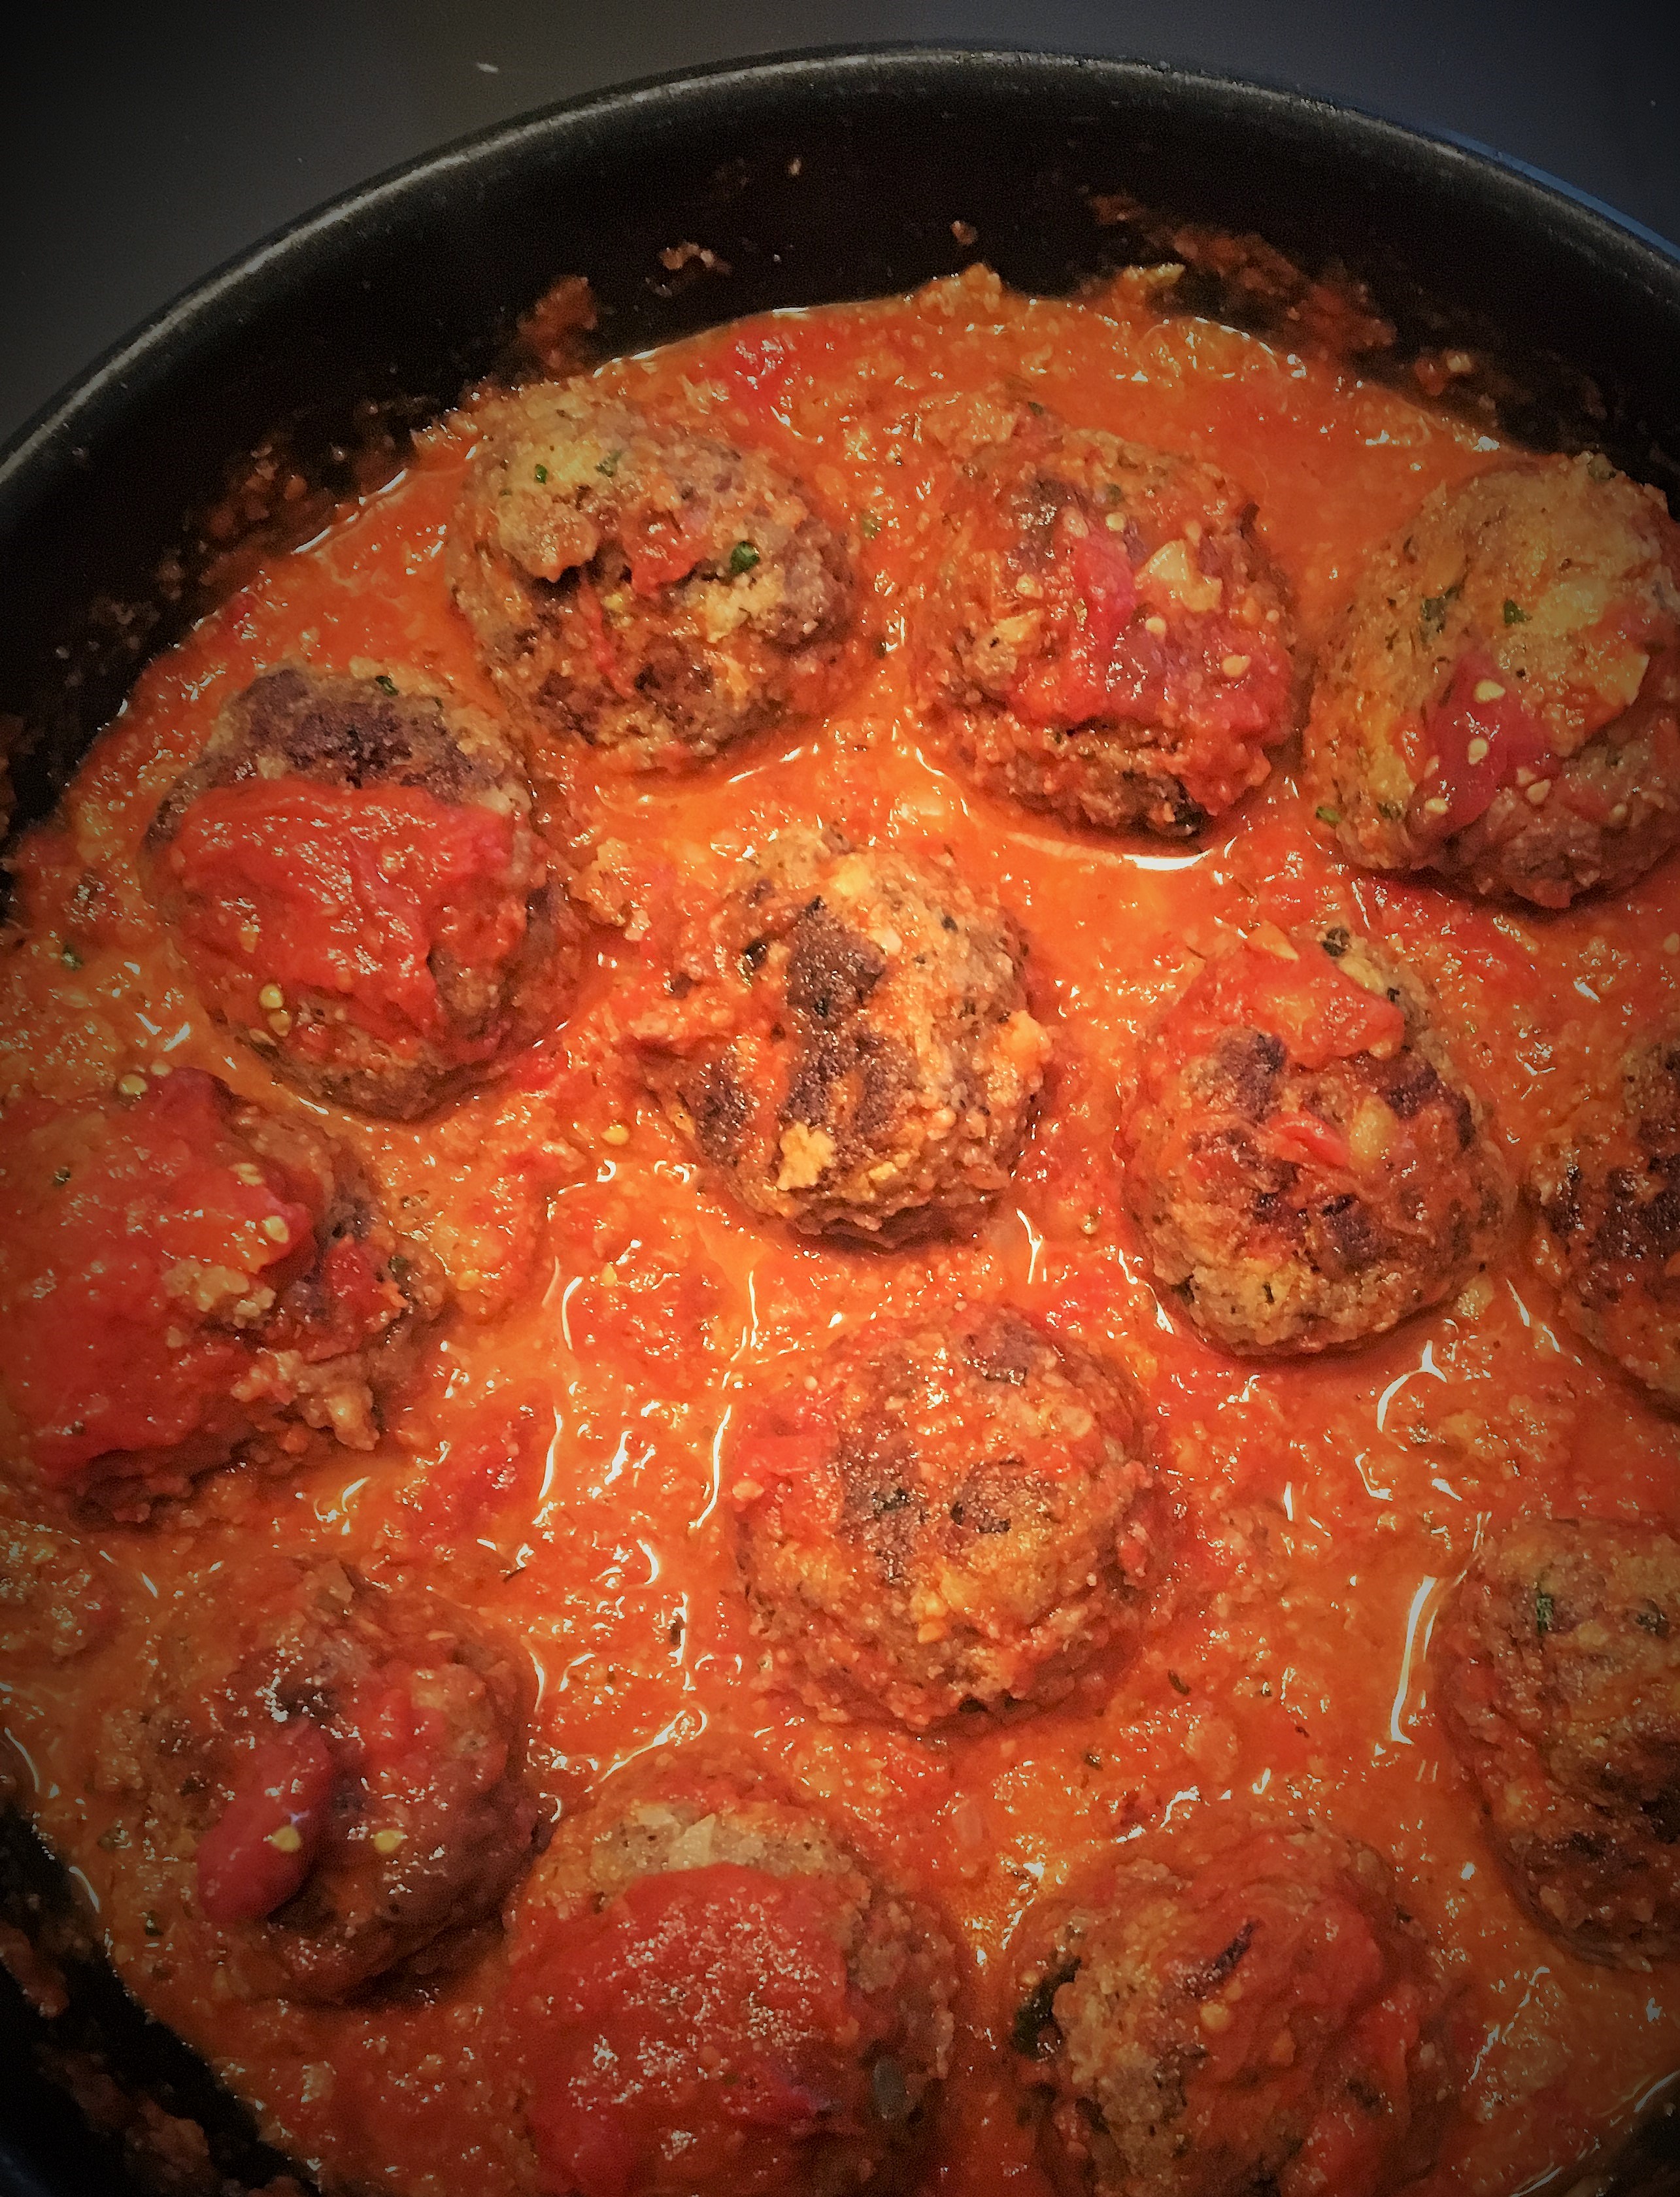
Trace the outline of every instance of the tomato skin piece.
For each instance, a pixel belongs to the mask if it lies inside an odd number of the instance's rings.
[[[296,1894],[310,1875],[320,1851],[338,1772],[332,1751],[321,1730],[306,1717],[294,1717],[274,1733],[260,1739],[221,1816],[199,1844],[196,1859],[199,1904],[207,1920],[219,1927],[263,1920]]]
[[[1345,1139],[1330,1123],[1316,1116],[1302,1111],[1277,1117],[1269,1125],[1266,1141],[1287,1160],[1305,1160],[1335,1168],[1347,1169],[1352,1166],[1352,1153]]]
[[[1472,648],[1461,657],[1442,698],[1425,716],[1426,742],[1435,763],[1413,797],[1411,822],[1420,835],[1434,843],[1470,826],[1486,812],[1499,792],[1526,772],[1531,783],[1555,775],[1563,767],[1545,732],[1486,648]],[[1473,760],[1470,749],[1481,742],[1482,752]]]

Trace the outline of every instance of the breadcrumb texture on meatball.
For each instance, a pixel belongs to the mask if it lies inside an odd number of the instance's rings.
[[[1654,1527],[1538,1519],[1510,1527],[1486,1542],[1436,1626],[1432,1693],[1445,1726],[1480,1795],[1488,1834],[1524,1904],[1538,1922],[1580,1958],[1635,1968],[1680,1955],[1680,1541]]]
[[[692,425],[652,418],[633,405],[576,382],[538,384],[484,405],[476,416],[480,438],[449,533],[449,571],[455,596],[505,698],[532,727],[577,738],[632,766],[680,766],[710,756],[756,729],[824,710],[831,701],[842,642],[854,618],[854,581],[844,545],[814,508],[808,490],[759,451],[740,449]]]
[[[526,2116],[546,2187],[588,2197],[839,2197],[846,2191],[906,2193],[914,2187],[934,2094],[950,2062],[956,1978],[953,1952],[930,1912],[883,1882],[814,1812],[746,1765],[665,1759],[561,1828],[530,1883],[518,1915],[509,2003],[525,2043]]]
[[[1263,922],[1241,946],[1203,968],[1157,1027],[1121,1128],[1127,1196],[1159,1282],[1208,1338],[1242,1354],[1291,1354],[1357,1343],[1455,1294],[1487,1258],[1509,1218],[1515,1195],[1478,1104],[1430,1023],[1431,996],[1411,969],[1341,925],[1305,926],[1289,935]]]
[[[353,1449],[372,1449],[379,1435],[379,1403],[405,1380],[443,1292],[432,1261],[396,1236],[356,1161],[309,1124],[245,1103],[204,1071],[182,1067],[139,1095],[61,1105],[26,1096],[0,1110],[0,1315],[7,1338],[0,1418],[7,1456],[45,1486],[92,1499],[119,1516],[142,1516],[157,1497],[183,1494],[193,1477],[252,1445],[277,1457],[309,1446],[304,1429],[325,1429]]]
[[[417,1985],[463,1963],[482,1948],[501,1903],[532,1858],[538,1811],[518,1775],[528,1688],[513,1656],[491,1635],[436,1597],[380,1589],[337,1563],[321,1564],[256,1611],[229,1610],[215,1641],[194,1649],[194,1667],[171,1667],[165,1655],[129,1743],[105,1750],[115,1783],[125,1764],[146,1804],[136,1838],[148,1898],[167,1912],[177,1901],[240,1995],[337,2002],[379,1982]]]
[[[1049,1038],[1024,1004],[1025,939],[1011,916],[965,882],[952,863],[877,847],[854,849],[836,832],[782,833],[743,865],[738,883],[678,941],[662,1000],[632,1024],[650,1082],[673,1120],[750,1209],[805,1230],[889,1242],[976,1218],[1006,1185],[1024,1139],[1049,1054]]]
[[[1560,908],[1591,888],[1625,885],[1644,872],[1680,838],[1680,536],[1659,492],[1620,476],[1601,458],[1579,455],[1505,461],[1456,487],[1440,489],[1372,558],[1328,646],[1313,697],[1306,745],[1311,793],[1352,860],[1380,869],[1434,869],[1478,892]]]
[[[1035,1927],[1040,1950],[1023,1972],[1014,2039],[1027,2086],[1045,2097],[1040,2150],[1059,2191],[1092,2197],[1381,2197],[1428,2172],[1455,2106],[1457,2088],[1448,1996],[1440,1954],[1399,1903],[1388,1865],[1371,1848],[1321,1829],[1225,1830],[1156,1840],[1158,1855],[1111,1868],[1094,1893]]]
[[[887,1713],[920,1730],[963,1709],[1054,1701],[1098,1650],[1134,1636],[1158,1567],[1162,1524],[1133,1394],[1126,1374],[1052,1338],[1040,1325],[1006,1307],[962,1306],[915,1323],[875,1321],[809,1367],[802,1381],[762,1406],[732,1459],[741,1562],[759,1629],[821,1701]]]
[[[290,667],[260,676],[228,704],[203,755],[166,795],[148,837],[156,890],[211,1010],[290,1083],[316,1097],[399,1120],[424,1115],[479,1080],[498,1055],[538,1035],[565,1012],[575,977],[580,928],[565,900],[563,872],[531,828],[531,792],[520,762],[490,719],[389,674],[339,679]]]
[[[1617,1362],[1670,1409],[1680,1410],[1680,1029],[1630,1051],[1611,1093],[1586,1099],[1558,1134],[1540,1145],[1531,1163],[1527,1187],[1541,1219],[1533,1249],[1537,1267],[1559,1289],[1564,1315],[1584,1337]]]
[[[1225,476],[1204,463],[1026,413],[1011,439],[980,451],[965,467],[947,507],[937,556],[941,573],[913,635],[918,683],[967,768],[982,783],[1033,808],[1109,831],[1138,826],[1173,838],[1193,833],[1268,775],[1268,753],[1295,728],[1299,712],[1291,614],[1283,583],[1256,536],[1253,501]]]

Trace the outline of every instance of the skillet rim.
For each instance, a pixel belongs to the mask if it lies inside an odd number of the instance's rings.
[[[1680,246],[1546,171],[1454,133],[1427,130],[1301,87],[1156,61],[1086,56],[1057,50],[900,41],[798,49],[681,69],[591,91],[486,125],[364,179],[280,226],[184,287],[104,351],[14,431],[0,450],[0,561],[26,549],[32,519],[152,397],[174,383],[188,389],[238,328],[241,306],[284,293],[304,294],[333,267],[372,247],[382,229],[443,206],[454,188],[493,174],[585,158],[593,148],[623,161],[645,131],[665,136],[803,107],[815,119],[825,101],[931,95],[1014,103],[1086,99],[1118,116],[1172,113],[1213,135],[1229,119],[1300,154],[1316,148],[1334,171],[1401,188],[1424,180],[1437,192],[1461,185],[1477,219],[1529,232],[1577,262],[1583,290],[1641,298],[1680,333]],[[97,2159],[51,2163],[16,2147],[31,2133],[23,2116],[0,2104],[0,2191],[12,2197],[126,2186]],[[1665,2179],[1640,2190],[1680,2187]]]

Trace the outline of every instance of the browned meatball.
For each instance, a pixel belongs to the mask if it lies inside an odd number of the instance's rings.
[[[1593,886],[1625,884],[1642,873],[1680,837],[1680,536],[1657,492],[1621,477],[1602,459],[1582,456],[1509,461],[1428,498],[1414,520],[1376,551],[1332,637],[1314,695],[1306,745],[1312,797],[1353,860],[1376,868],[1434,868],[1478,891],[1561,907]]]
[[[843,546],[814,508],[808,490],[765,457],[575,384],[540,384],[489,406],[478,416],[482,436],[449,535],[449,574],[455,597],[504,695],[536,728],[575,735],[633,765],[677,767],[712,755],[752,730],[825,709],[831,693],[839,644],[853,617],[853,579]]]
[[[1629,1052],[1612,1093],[1588,1103],[1538,1152],[1530,1168],[1529,1189],[1542,1218],[1535,1244],[1536,1264],[1560,1290],[1563,1313],[1577,1330],[1671,1407],[1680,1408],[1680,1032],[1671,1030]]]
[[[1489,1835],[1525,1904],[1542,1926],[1583,1958],[1636,1968],[1680,1954],[1680,1541],[1649,1527],[1536,1519],[1509,1527],[1485,1544],[1435,1629],[1433,1693],[1445,1726],[1480,1794]]]
[[[942,861],[851,846],[836,832],[785,833],[742,867],[739,883],[679,942],[661,1004],[634,1023],[650,1083],[679,1126],[750,1209],[806,1230],[889,1241],[974,1218],[1005,1186],[1025,1134],[1048,1053],[1048,1038],[1024,1006],[1025,942],[1012,919]]]
[[[211,1012],[301,1091],[403,1122],[426,1112],[476,1082],[500,1054],[535,1037],[565,1011],[576,971],[577,925],[567,910],[562,873],[530,826],[531,790],[511,748],[489,718],[391,678],[334,679],[290,668],[258,678],[226,707],[201,758],[170,789],[148,837],[159,899]]]
[[[0,1383],[0,1447],[38,1481],[134,1519],[247,1446],[284,1451],[307,1446],[298,1424],[328,1430],[350,1447],[371,1450],[378,1437],[379,1403],[405,1380],[443,1292],[431,1261],[397,1237],[353,1156],[309,1125],[241,1102],[217,1078],[184,1066],[137,1093],[65,1105],[20,1096],[0,1109],[0,1325],[7,1339]]]
[[[952,1950],[929,1911],[880,1882],[811,1811],[784,1797],[759,1773],[666,1758],[625,1794],[611,1787],[587,1816],[562,1828],[522,1903],[509,2001],[525,2055],[526,2119],[546,2188],[614,2191],[624,2197],[837,2197],[859,2189],[889,2196],[913,2188],[933,2094],[949,2062],[955,1976]]]
[[[1028,414],[1011,439],[980,452],[965,468],[947,505],[936,554],[941,572],[915,635],[919,685],[948,729],[959,757],[982,782],[1032,806],[1109,831],[1136,825],[1175,838],[1195,832],[1268,774],[1267,752],[1293,729],[1298,714],[1292,628],[1283,584],[1254,532],[1254,503],[1221,473],[1200,462]]]
[[[1155,1031],[1122,1130],[1127,1195],[1159,1280],[1205,1335],[1231,1350],[1258,1355],[1305,1353],[1360,1342],[1453,1295],[1486,1260],[1509,1218],[1513,1197],[1504,1167],[1484,1129],[1480,1110],[1429,1023],[1429,994],[1412,971],[1341,926],[1299,929],[1291,937],[1261,924],[1242,946],[1205,966]]]
[[[1157,1565],[1157,1516],[1135,1400],[1127,1378],[1011,1309],[961,1305],[916,1323],[877,1321],[835,1349],[760,1410],[733,1458],[740,1559],[759,1628],[823,1698],[888,1712],[918,1730],[961,1709],[1054,1700],[1097,1651],[1135,1632]]]
[[[1040,2146],[1059,2189],[1091,2197],[1380,2197],[1428,2171],[1456,2100],[1442,1964],[1431,1942],[1400,1907],[1388,1867],[1372,1849],[1318,1828],[1272,1830],[1247,1825],[1157,1840],[1157,1854],[1110,1867],[1088,1893],[1035,1933],[1040,1950],[1024,1971],[1014,2038],[1029,2089],[1047,2094]]]
[[[525,1690],[512,1659],[437,1603],[381,1591],[330,1563],[254,1620],[229,1612],[241,1643],[229,1666],[162,1707],[149,1720],[157,1779],[151,1800],[154,1829],[177,1824],[196,1846],[194,1903],[246,1990],[339,2001],[406,1962],[409,1974],[448,1963],[473,1926],[489,1922],[530,1858],[538,1811],[516,1776]]]

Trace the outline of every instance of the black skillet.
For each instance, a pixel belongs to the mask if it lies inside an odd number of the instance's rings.
[[[561,275],[587,275],[600,306],[600,346],[633,351],[752,310],[896,292],[982,256],[1016,287],[1058,292],[1105,268],[1201,252],[1181,223],[1260,235],[1311,277],[1335,269],[1366,285],[1396,337],[1361,364],[1405,377],[1419,355],[1471,367],[1450,377],[1456,397],[1540,447],[1596,447],[1680,502],[1680,258],[1516,169],[1301,95],[1134,64],[1050,56],[896,49],[793,58],[663,80],[581,101],[485,133],[350,193],[200,285],[104,358],[13,442],[0,465],[0,715],[21,721],[13,763],[20,820],[41,816],[148,657],[182,632],[223,577],[230,478],[264,532],[260,475],[236,461],[278,431],[287,464],[337,493],[398,464],[403,431],[506,359],[517,315]],[[38,2072],[42,2048],[117,2078],[104,2097],[149,2096],[207,2125],[218,2171],[259,2184],[281,2167],[189,2055],[135,2011],[96,1960],[70,1959],[71,2007],[44,2027],[9,1987],[0,1994],[0,2197],[90,2197],[132,2190],[116,2140],[96,2135]],[[1254,259],[1234,281],[1203,264],[1180,287],[1186,301],[1289,334],[1304,293],[1286,272],[1253,287]],[[67,1929],[62,1883],[16,1827],[0,1858],[0,1909],[40,1936]],[[1620,2197],[1680,2191],[1680,2129],[1656,2119],[1612,2183]],[[721,265],[661,260],[685,243],[705,247]]]

